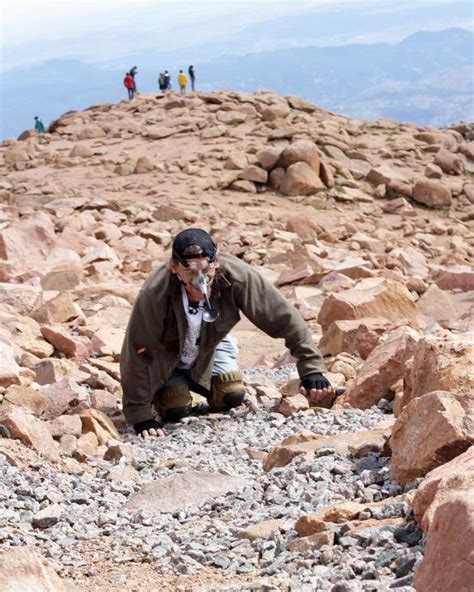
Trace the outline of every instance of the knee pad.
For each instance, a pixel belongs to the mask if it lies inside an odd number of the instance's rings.
[[[192,396],[189,387],[183,383],[182,385],[166,386],[161,388],[157,393],[155,399],[155,409],[161,417],[169,421],[178,421],[187,415],[189,415],[192,405]]]
[[[213,410],[226,410],[238,406],[243,402],[245,394],[245,390],[242,373],[238,371],[231,371],[213,376],[211,383],[211,398],[210,402]]]

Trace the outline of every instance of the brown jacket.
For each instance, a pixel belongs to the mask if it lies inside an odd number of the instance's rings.
[[[297,310],[255,269],[233,256],[221,255],[221,262],[212,287],[210,302],[221,314],[216,322],[202,324],[199,355],[191,371],[192,378],[209,390],[215,349],[217,345],[239,321],[241,312],[256,326],[272,337],[285,339],[285,344],[297,361],[298,375],[303,376],[313,372],[325,372],[325,367],[321,354],[314,344],[305,322]],[[156,392],[168,379],[178,364],[186,330],[186,320],[180,292],[180,284],[175,275],[170,273],[167,265],[163,265],[149,275],[138,295],[131,314],[121,354],[121,370],[124,414],[131,425],[152,418],[151,406]]]

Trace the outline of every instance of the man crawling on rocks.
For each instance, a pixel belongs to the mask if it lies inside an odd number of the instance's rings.
[[[300,391],[312,403],[330,406],[335,397],[331,384],[324,376],[325,366],[321,354],[314,344],[305,322],[298,311],[256,270],[236,257],[220,253],[210,235],[202,229],[190,228],[178,233],[173,241],[171,260],[151,273],[140,290],[132,311],[121,354],[121,368],[124,414],[139,436],[164,437],[163,422],[176,422],[189,415],[201,415],[211,411],[224,411],[238,406],[243,402],[245,393],[242,375],[237,364],[238,348],[230,332],[239,320],[241,312],[256,326],[273,338],[284,338],[286,346],[297,361],[297,368],[301,378]],[[207,404],[193,405],[192,392],[205,396]]]

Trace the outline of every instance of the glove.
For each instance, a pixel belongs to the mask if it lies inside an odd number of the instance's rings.
[[[150,419],[134,424],[134,428],[136,435],[140,435],[143,431],[153,429],[162,429],[163,425],[163,423],[155,420],[154,419]]]
[[[321,390],[325,388],[332,389],[330,382],[320,373],[312,373],[303,377],[300,382],[300,388],[302,387],[309,391],[313,389]]]

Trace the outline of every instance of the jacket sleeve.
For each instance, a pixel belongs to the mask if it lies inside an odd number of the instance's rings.
[[[150,368],[153,358],[153,354],[162,332],[162,316],[157,314],[156,305],[151,293],[144,288],[139,294],[134,304],[124,340],[120,359],[121,381],[123,392],[123,411],[128,423],[137,423],[152,418],[152,412],[151,407],[153,395],[150,384]]]
[[[321,353],[314,343],[306,323],[296,308],[288,302],[286,298],[269,282],[256,271],[249,268],[246,282],[238,285],[238,305],[245,316],[257,327],[273,338],[284,338],[286,347],[297,361],[298,374],[302,377],[313,372],[325,372],[325,365]]]

